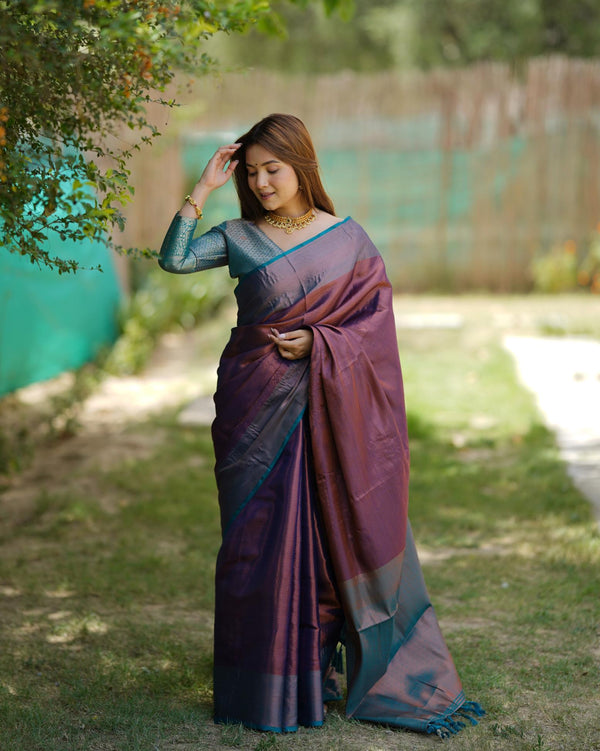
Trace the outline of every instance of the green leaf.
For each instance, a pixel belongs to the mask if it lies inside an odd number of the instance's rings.
[[[6,232],[5,248],[64,273],[78,268],[76,263],[52,258],[41,249],[49,229],[74,242],[87,237],[99,238],[124,221],[115,207],[129,201],[133,192],[126,163],[140,146],[152,143],[161,134],[148,117],[145,106],[152,101],[172,108],[174,99],[160,99],[155,93],[165,90],[179,70],[195,76],[215,70],[216,64],[203,48],[205,40],[219,33],[242,32],[255,23],[265,33],[283,35],[284,27],[279,15],[272,13],[269,0],[196,1],[157,0],[0,0],[0,220]],[[348,6],[349,0],[321,0],[329,11]],[[132,145],[123,145],[122,133],[125,128],[138,136]],[[98,191],[99,197],[88,198],[88,190]]]

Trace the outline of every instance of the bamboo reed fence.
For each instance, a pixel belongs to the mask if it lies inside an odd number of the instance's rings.
[[[415,291],[483,289],[509,291],[529,289],[532,257],[566,241],[574,241],[581,252],[600,219],[600,62],[555,57],[533,60],[518,71],[501,64],[480,64],[466,69],[419,72],[391,72],[365,75],[347,72],[319,77],[292,77],[256,71],[200,80],[184,98],[182,109],[171,114],[163,144],[137,158],[132,168],[137,197],[130,208],[126,242],[156,247],[185,190],[196,179],[215,145],[234,136],[271,111],[294,112],[306,122],[317,146],[326,185],[341,216],[350,214],[364,225],[384,255],[395,288]],[[232,195],[221,208],[229,217],[238,213]]]

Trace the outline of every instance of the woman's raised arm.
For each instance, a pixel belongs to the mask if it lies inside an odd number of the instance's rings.
[[[200,178],[182,207],[179,214],[184,217],[199,219],[204,205],[209,195],[212,191],[221,187],[229,180],[239,161],[231,159],[241,144],[230,144],[219,148],[207,164]]]
[[[162,269],[172,273],[189,273],[228,264],[226,241],[223,234],[218,228],[214,228],[193,240],[197,222],[202,216],[202,210],[207,199],[211,192],[225,184],[230,178],[238,162],[232,158],[241,144],[232,144],[220,147],[209,161],[191,193],[187,196],[184,204],[172,221],[161,246],[158,262]]]

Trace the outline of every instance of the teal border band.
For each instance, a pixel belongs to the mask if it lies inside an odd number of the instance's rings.
[[[304,406],[301,412],[285,437],[277,453],[269,466],[265,471],[256,485],[240,505],[229,521],[226,528],[223,532],[223,539],[236,519],[258,490],[272,470],[282,453],[289,440],[301,421],[306,411],[306,406]]]
[[[346,218],[329,227],[303,242],[293,247],[286,251],[281,251],[281,248],[259,228],[257,227],[258,231],[282,252],[262,264],[256,267],[239,279],[240,281],[250,275],[255,273],[263,268],[301,248],[309,244],[333,230],[343,225],[351,220],[351,216],[347,216]]]

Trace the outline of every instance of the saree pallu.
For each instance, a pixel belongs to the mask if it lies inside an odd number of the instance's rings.
[[[461,719],[482,713],[478,705],[466,701],[453,662],[442,637],[423,580],[407,518],[409,458],[402,380],[392,308],[392,293],[380,255],[360,226],[349,218],[285,253],[272,243],[273,256],[242,277],[237,285],[238,323],[220,360],[213,431],[223,539],[217,561],[214,668],[215,720],[271,731],[294,731],[299,725],[316,726],[323,723],[323,702],[335,696],[336,644],[345,643],[347,674],[346,712],[349,717],[446,735],[465,726]],[[272,326],[282,332],[308,327],[315,334],[310,359],[285,361],[267,337]]]

